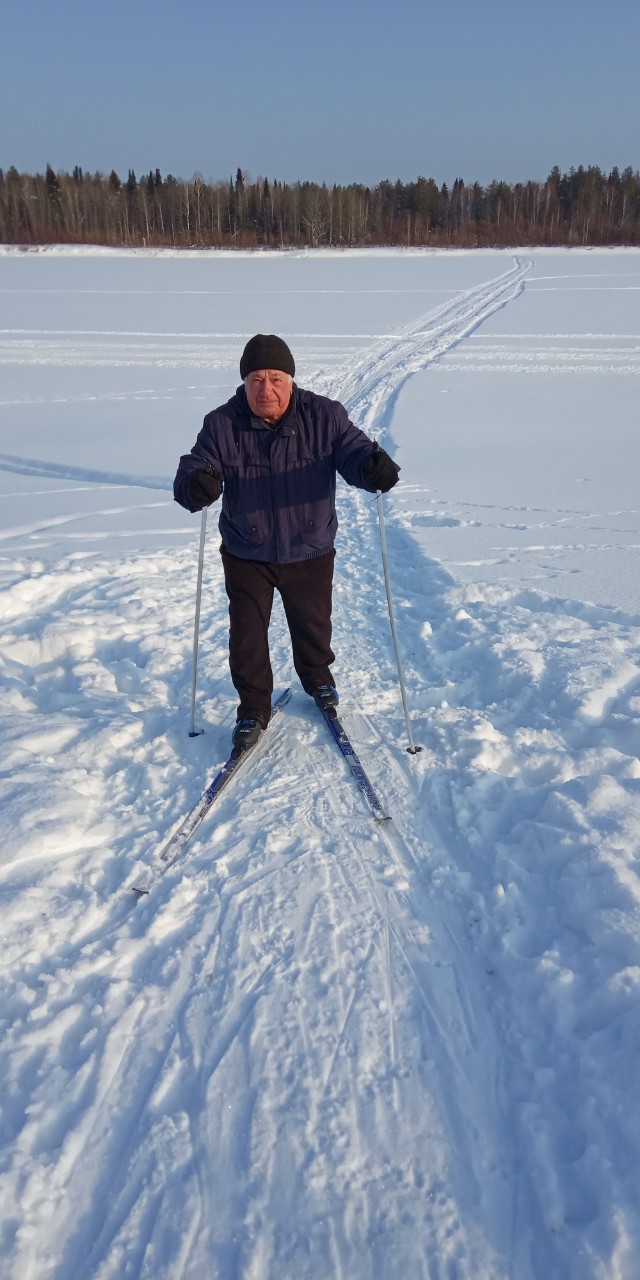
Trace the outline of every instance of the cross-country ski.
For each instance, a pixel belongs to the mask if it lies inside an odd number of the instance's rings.
[[[193,810],[186,815],[149,869],[132,887],[134,892],[140,896],[146,895],[162,873],[176,861],[193,835],[212,807],[237,773],[253,756],[258,748],[265,744],[259,740],[242,750],[232,753],[205,790]],[[269,727],[291,697],[291,689],[286,689],[275,701],[272,712]]]

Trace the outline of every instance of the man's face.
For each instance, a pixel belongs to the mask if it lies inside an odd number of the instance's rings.
[[[267,423],[272,424],[278,421],[287,411],[291,398],[292,378],[286,373],[279,370],[258,370],[249,374],[244,381],[248,401],[251,411]]]

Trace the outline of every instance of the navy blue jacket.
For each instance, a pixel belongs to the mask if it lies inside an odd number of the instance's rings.
[[[240,558],[279,563],[301,561],[324,554],[332,548],[338,524],[335,509],[336,471],[348,484],[375,492],[362,476],[362,465],[374,449],[368,437],[351,423],[342,404],[300,388],[294,383],[291,405],[284,417],[272,428],[251,413],[243,385],[231,400],[207,415],[192,451],[181,457],[174,483],[174,499],[192,512],[186,481],[193,472],[214,467],[222,481],[222,508],[218,527],[226,550]]]

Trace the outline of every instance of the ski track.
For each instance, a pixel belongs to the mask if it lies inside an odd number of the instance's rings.
[[[632,1277],[626,1240],[638,1237],[638,1209],[624,1168],[633,1167],[639,1139],[632,1118],[613,1113],[598,1044],[640,1006],[637,864],[627,856],[640,780],[638,723],[640,671],[629,659],[639,620],[585,606],[559,610],[535,592],[461,591],[406,533],[407,507],[389,530],[420,756],[407,756],[391,644],[380,652],[381,585],[371,496],[343,490],[335,609],[345,726],[395,822],[374,824],[322,720],[299,691],[281,715],[265,752],[234,780],[188,848],[139,904],[125,890],[197,798],[226,750],[235,703],[227,677],[224,589],[217,563],[212,565],[200,659],[204,736],[184,745],[190,678],[190,619],[195,578],[194,549],[103,562],[68,560],[52,570],[31,560],[5,567],[0,677],[6,695],[2,896],[11,927],[3,958],[13,986],[0,1048],[4,1096],[0,1130],[0,1188],[4,1182],[2,1252],[7,1280],[176,1280],[328,1280],[597,1280]],[[531,263],[518,257],[508,272],[453,299],[359,357],[340,383],[317,387],[342,399],[365,430],[382,435],[401,382],[465,341],[486,318],[518,297]],[[281,612],[275,610],[272,651],[278,688],[289,682],[288,644]],[[55,468],[31,473],[119,484],[128,479]],[[590,846],[594,825],[606,842],[607,865]],[[621,1045],[620,1079],[633,1060]],[[53,1089],[60,1101],[52,1119],[46,1112]]]

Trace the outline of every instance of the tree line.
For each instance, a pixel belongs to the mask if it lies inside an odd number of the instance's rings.
[[[221,248],[395,246],[459,247],[533,245],[640,245],[640,173],[629,168],[604,173],[598,166],[580,167],[563,174],[556,166],[544,182],[469,184],[459,177],[449,186],[421,176],[412,182],[382,180],[375,186],[253,180],[239,168],[234,180],[206,182],[199,173],[187,181],[152,170],[138,179],[132,169],[124,182],[117,173],[57,172],[48,164],[44,174],[19,173],[15,166],[0,172],[0,242],[27,245],[59,243],[136,247],[216,247]]]

